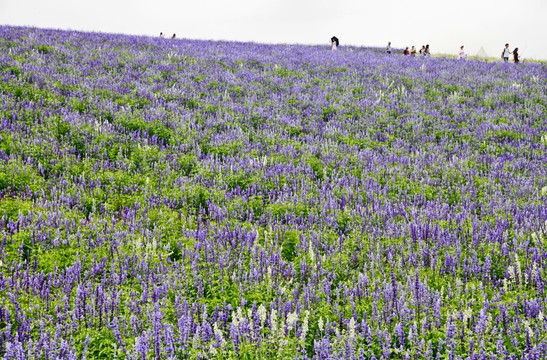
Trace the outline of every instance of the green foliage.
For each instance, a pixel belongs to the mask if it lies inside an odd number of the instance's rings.
[[[260,217],[263,213],[266,205],[263,197],[261,196],[253,196],[249,198],[248,198],[244,204],[245,209],[253,212],[255,218],[256,218]]]
[[[195,187],[191,191],[187,196],[187,201],[190,207],[192,207],[196,213],[202,212],[208,213],[208,202],[211,198],[212,195],[210,190],[207,188],[199,185]]]
[[[325,167],[323,163],[319,158],[315,156],[310,157],[306,159],[306,164],[308,164],[314,172],[316,179],[321,180],[324,178],[324,169]]]
[[[308,216],[310,212],[310,208],[304,204],[270,204],[267,208],[271,213],[274,218],[279,219],[284,215],[292,214],[296,216],[304,216],[304,217]]]
[[[179,158],[179,162],[181,171],[184,175],[189,176],[193,174],[196,171],[198,162],[196,156],[192,155],[184,154]]]
[[[112,359],[116,357],[120,357],[124,358],[124,354],[122,350],[118,345],[112,332],[108,328],[104,327],[102,329],[88,328],[78,332],[77,338],[75,340],[76,348],[79,354],[85,353],[88,359]],[[88,343],[87,349],[84,349],[87,340]]]
[[[281,250],[281,254],[284,259],[289,262],[292,262],[294,258],[298,255],[297,252],[297,246],[300,240],[300,236],[299,232],[295,231],[288,230],[282,234]]]
[[[158,121],[152,122],[147,122],[141,118],[126,118],[121,120],[121,125],[125,128],[130,131],[140,132],[142,135],[155,136],[167,143],[171,141],[174,135],[173,131],[165,126],[164,124]]]
[[[73,99],[72,102],[72,107],[73,109],[81,114],[83,114],[88,108],[88,102],[84,100],[84,101]]]
[[[10,219],[16,221],[20,214],[26,215],[33,209],[33,205],[32,201],[6,198],[2,198],[0,201],[0,217],[5,217],[6,219]]]
[[[54,272],[56,267],[60,270],[66,269],[68,267],[72,266],[78,257],[80,249],[72,245],[59,245],[56,247],[51,248],[45,244],[38,244],[34,247],[28,247],[32,251],[31,255],[36,256],[37,262],[37,270],[42,271],[47,274]]]
[[[337,113],[337,109],[334,106],[330,105],[332,106],[324,107],[322,109],[322,114],[321,116],[322,120],[326,122],[332,119]]]
[[[248,174],[241,172],[236,174],[228,176],[226,179],[226,183],[228,187],[228,189],[233,189],[237,187],[244,190],[248,188],[248,187],[256,182],[253,175]]]
[[[29,188],[33,190],[38,190],[41,186],[41,178],[37,173],[36,169],[16,162],[12,162],[7,164],[0,164],[0,190],[16,189],[21,190]]]
[[[42,45],[38,45],[36,48],[38,51],[44,54],[47,54],[53,51],[53,47],[51,46]]]

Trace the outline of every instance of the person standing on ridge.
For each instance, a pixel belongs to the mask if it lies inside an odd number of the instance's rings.
[[[467,55],[464,50],[464,46],[462,45],[460,48],[458,56],[458,60],[466,60],[467,56]]]
[[[410,55],[413,57],[417,56],[416,55],[416,50],[415,46],[412,46],[411,50],[410,51]]]
[[[404,51],[404,55],[406,56],[410,55],[409,47],[406,47]]]
[[[391,42],[388,42],[388,44],[385,50],[385,53],[389,54],[393,53],[392,52]]]
[[[420,56],[425,56],[425,45],[422,45],[422,47],[419,52],[420,54]]]
[[[429,57],[431,56],[430,51],[430,49],[429,44],[427,45],[426,46],[424,50],[424,55],[425,57]]]
[[[518,51],[519,50],[518,47],[514,49],[512,53],[513,55],[515,65],[516,63],[517,65],[520,61]]]
[[[509,49],[509,45],[510,44],[506,43],[502,53],[502,57],[504,61],[504,62],[508,62],[509,58],[510,55],[512,54]]]
[[[336,51],[339,45],[339,40],[336,36],[332,36],[334,37],[331,37],[331,49],[332,51]]]
[[[174,39],[176,38],[176,34],[174,33],[171,38]]]

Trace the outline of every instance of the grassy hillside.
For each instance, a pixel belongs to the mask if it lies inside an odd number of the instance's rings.
[[[383,55],[372,49],[342,47],[335,53],[320,47],[180,40],[19,28],[1,26],[0,41],[0,355],[5,359],[435,359],[546,358],[546,332],[547,150],[547,66],[538,63],[510,64]]]

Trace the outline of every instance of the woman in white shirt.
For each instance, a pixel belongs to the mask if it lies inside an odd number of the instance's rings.
[[[335,36],[334,35],[331,39],[331,49],[332,51],[336,51],[338,46],[339,46],[339,41],[337,37]]]
[[[505,44],[505,48],[503,50],[502,56],[504,60],[504,62],[508,62],[509,60],[510,55],[512,54],[509,49],[509,43]]]
[[[464,48],[463,44],[460,48],[458,56],[459,61],[460,60],[466,60],[467,56],[467,54],[465,54]]]

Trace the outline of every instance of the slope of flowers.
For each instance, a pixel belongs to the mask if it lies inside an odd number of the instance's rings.
[[[334,53],[318,47],[171,40],[140,37],[30,29],[1,26],[0,41],[0,355],[5,359],[297,359],[513,359],[546,357],[547,175],[547,66],[539,64],[509,64],[386,56],[371,49],[346,48]]]

